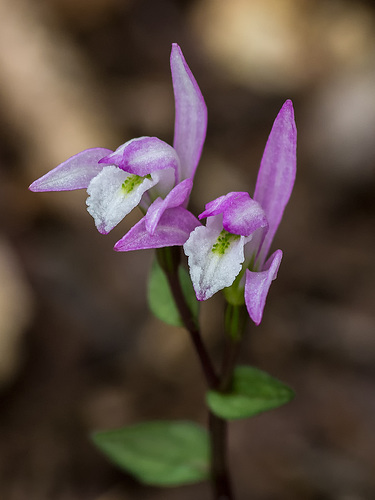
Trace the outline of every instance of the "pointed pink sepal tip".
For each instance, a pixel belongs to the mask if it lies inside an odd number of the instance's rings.
[[[282,218],[284,210],[288,202],[294,185],[296,174],[296,148],[297,134],[294,116],[293,104],[291,100],[287,100],[283,105],[274,122],[266,144],[258,174],[254,196],[254,200],[258,201],[265,212],[269,224],[269,228],[262,245],[260,256],[260,261],[264,263],[273,239]]]
[[[193,177],[201,156],[202,150],[206,135],[207,123],[207,108],[203,96],[197,83],[184,57],[180,47],[177,43],[173,43],[170,58],[170,63],[175,101],[175,119],[174,140],[173,145],[180,159],[180,169],[177,181]]]
[[[83,151],[71,157],[35,181],[29,186],[29,190],[36,192],[59,191],[65,191],[81,189],[86,189],[91,181],[103,168],[99,163],[100,159],[113,152],[111,150],[103,148],[92,148]]]

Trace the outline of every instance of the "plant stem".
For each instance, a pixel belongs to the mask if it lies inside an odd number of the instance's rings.
[[[184,296],[178,274],[178,267],[180,260],[180,250],[173,248],[164,248],[157,251],[158,260],[166,275],[174,299],[184,324],[189,333],[203,370],[208,387],[212,390],[226,391],[231,381],[237,349],[238,342],[232,339],[227,354],[223,361],[222,374],[218,376],[202,339],[201,332],[194,319]],[[234,500],[227,460],[227,421],[215,415],[209,409],[209,431],[211,454],[211,479],[213,487],[213,500]]]
[[[209,410],[209,428],[211,451],[211,478],[213,486],[213,500],[234,500],[227,461],[227,421],[215,415]]]
[[[227,438],[228,422],[209,411],[209,426],[211,449],[211,475],[214,487],[214,500],[234,500],[227,460]],[[234,368],[237,357],[240,344],[240,338],[227,337],[227,343],[223,359],[221,371],[218,384],[216,390],[222,392],[226,392],[230,390]]]
[[[233,339],[231,338],[227,340],[225,352],[223,359],[220,377],[220,381],[219,385],[217,389],[221,392],[227,392],[230,390],[235,364],[237,360],[240,343],[240,339]]]
[[[200,330],[195,321],[188,305],[185,299],[178,275],[178,269],[180,258],[180,249],[177,247],[170,247],[157,250],[157,255],[159,262],[165,273],[173,296],[183,322],[190,335],[193,344],[199,359],[208,387],[213,388],[217,387],[219,380],[206,348],[203,342]]]

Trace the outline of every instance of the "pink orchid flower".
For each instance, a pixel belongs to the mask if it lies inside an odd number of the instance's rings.
[[[205,138],[207,125],[207,110],[203,97],[178,45],[173,43],[170,61],[175,101],[175,130],[173,147],[155,137],[142,137],[130,140],[113,151],[103,148],[93,148],[85,150],[70,158],[31,184],[29,189],[36,192],[87,189],[87,209],[94,219],[98,231],[103,234],[107,234],[134,208],[139,205],[146,214],[116,246],[116,250],[123,251],[144,248],[153,248],[175,245],[182,245],[199,222],[186,208],[193,183],[193,179],[201,154]]]
[[[184,245],[184,250],[188,258],[191,278],[198,300],[206,300],[218,291],[233,286],[232,295],[237,303],[245,302],[250,317],[258,326],[261,322],[266,299],[271,283],[276,277],[282,257],[282,250],[277,250],[266,260],[273,239],[292,191],[296,173],[296,129],[292,102],[288,100],[284,104],[275,120],[265,148],[259,171],[253,200],[246,192],[232,192],[207,204],[204,212],[200,214],[199,219],[207,217],[207,225],[196,227]]]

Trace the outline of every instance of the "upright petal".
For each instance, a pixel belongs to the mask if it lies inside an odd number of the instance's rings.
[[[184,245],[184,252],[188,257],[188,261],[191,279],[196,293],[197,299],[201,301],[209,298],[218,291],[231,285],[241,270],[244,259],[244,246],[246,239],[242,236],[230,234],[223,230],[221,214],[209,218],[206,226],[197,227],[191,234],[189,238]]]
[[[277,250],[267,261],[264,267],[264,270],[260,272],[253,272],[247,269],[246,271],[245,294],[245,301],[249,315],[256,325],[259,325],[262,319],[264,307],[270,286],[273,280],[276,279],[278,270],[282,259],[282,250]]]
[[[127,173],[112,164],[104,167],[100,173],[90,183],[87,190],[89,196],[86,202],[88,211],[94,219],[97,228],[100,233],[106,234],[110,231],[134,208],[139,204],[143,194],[158,182],[158,172],[143,177]]]
[[[152,234],[153,234],[161,217],[167,209],[182,206],[190,194],[193,184],[192,179],[186,179],[173,188],[168,194],[165,199],[157,198],[148,209],[145,218],[146,229]]]
[[[200,224],[196,217],[183,207],[177,207],[168,209],[164,212],[153,234],[146,229],[145,216],[127,232],[128,233],[116,243],[114,250],[119,251],[128,251],[153,248],[160,248],[170,246],[182,246],[188,238],[191,232]]]
[[[254,199],[259,202],[266,214],[269,225],[269,229],[265,237],[260,254],[260,265],[262,265],[267,255],[274,236],[282,217],[285,207],[289,200],[294,184],[296,172],[296,145],[297,135],[295,123],[293,106],[291,101],[287,100],[281,109],[275,120],[265,148],[259,171],[254,195]]]
[[[99,160],[113,151],[103,148],[92,148],[83,151],[73,156],[32,183],[29,187],[30,190],[35,192],[56,191],[67,191],[87,188],[91,180],[102,170],[103,166],[98,163]]]
[[[234,234],[246,236],[250,235],[260,228],[268,228],[268,223],[265,214],[259,203],[251,199],[247,192],[231,192],[226,195],[220,197],[206,204],[205,211],[199,215],[199,219],[223,213],[223,228],[227,231]]]
[[[206,134],[207,122],[207,109],[203,97],[196,81],[191,71],[186,62],[179,46],[175,42],[172,46],[170,62],[175,100],[175,117],[174,146],[180,159],[180,170],[177,181],[193,177],[200,158]]]

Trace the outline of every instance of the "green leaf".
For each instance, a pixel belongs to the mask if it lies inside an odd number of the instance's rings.
[[[192,422],[176,421],[155,421],[141,423],[121,429],[100,432],[93,434],[93,440],[96,445],[110,460],[121,468],[126,470],[145,484],[157,486],[174,486],[198,482],[207,478],[209,473],[209,443],[206,431]]]
[[[235,368],[231,391],[227,393],[222,393],[214,391],[208,391],[206,399],[207,403],[212,412],[218,416],[228,420],[246,418],[251,417],[259,413],[267,411],[283,405],[294,398],[294,393],[290,388],[268,374],[255,368],[246,366],[239,366]]]
[[[166,323],[175,326],[184,326],[170,289],[168,281],[164,272],[155,258],[152,266],[149,278],[148,291],[148,300],[149,306],[154,315]],[[188,273],[186,269],[180,266],[178,271],[180,283],[182,288],[185,299],[195,320],[198,321],[199,303],[196,298],[194,290]]]

